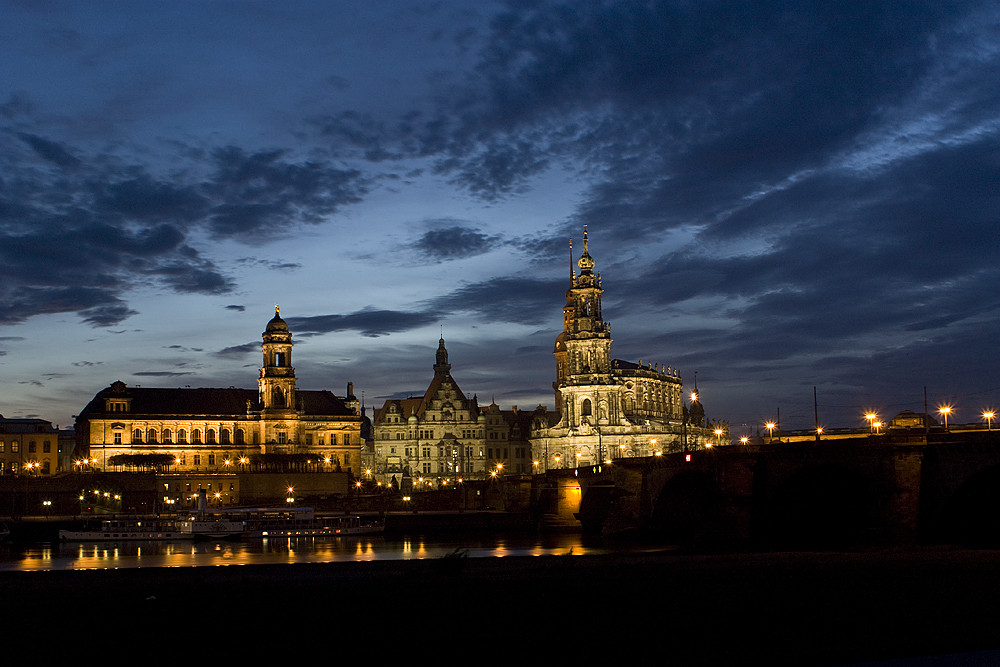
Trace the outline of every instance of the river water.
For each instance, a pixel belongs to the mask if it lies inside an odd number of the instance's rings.
[[[478,536],[470,538],[455,537],[393,536],[303,537],[238,541],[166,541],[42,543],[20,545],[0,544],[0,571],[66,570],[216,566],[260,564],[321,563],[384,560],[434,559],[458,553],[470,558],[516,556],[565,555],[596,555],[648,549],[640,546],[611,545],[575,534],[558,533],[538,536]]]

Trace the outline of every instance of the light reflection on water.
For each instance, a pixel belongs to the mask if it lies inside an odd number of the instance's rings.
[[[29,544],[19,548],[9,547],[0,552],[0,571],[9,571],[181,567],[293,563],[312,563],[440,558],[456,552],[472,557],[532,556],[568,554],[579,555],[607,553],[612,550],[586,543],[580,535],[561,534],[540,537],[453,539],[432,539],[421,536],[392,538],[355,536],[351,537],[299,537],[250,541],[163,541],[52,543]]]

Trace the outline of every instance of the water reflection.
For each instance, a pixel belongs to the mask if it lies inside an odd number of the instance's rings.
[[[472,558],[485,557],[600,554],[612,551],[603,546],[585,543],[581,535],[559,535],[534,537],[497,537],[469,539],[445,539],[410,536],[394,538],[376,537],[289,537],[251,541],[215,541],[195,542],[143,541],[112,543],[37,543],[18,548],[7,547],[0,555],[0,571],[103,569],[149,567],[183,567],[291,563],[311,563],[439,558],[458,552]]]

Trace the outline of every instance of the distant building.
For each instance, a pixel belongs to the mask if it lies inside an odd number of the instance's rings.
[[[7,419],[0,416],[0,475],[22,474],[27,475],[47,475],[55,473],[59,468],[59,432],[50,422],[39,419]]]
[[[531,450],[528,438],[532,413],[520,413],[516,407],[504,412],[495,403],[481,409],[476,396],[466,397],[452,375],[444,338],[439,340],[432,380],[422,397],[387,400],[374,416],[374,476],[384,483],[396,482],[403,489],[435,488],[464,479],[485,479],[492,474],[527,473],[531,471]]]
[[[323,468],[347,470],[360,465],[362,417],[350,382],[345,397],[339,397],[327,390],[299,390],[292,360],[292,335],[277,310],[262,335],[263,362],[256,390],[233,388],[133,388],[118,380],[97,394],[77,418],[78,444],[89,451],[89,464],[105,470],[142,460],[127,455],[164,454],[173,458],[172,471],[223,472],[247,469],[251,456],[273,454],[302,454],[315,458],[314,463]]]
[[[603,320],[601,305],[602,287],[600,274],[594,274],[595,260],[589,255],[588,238],[585,230],[583,253],[577,262],[579,277],[571,267],[570,283],[563,312],[564,328],[555,341],[556,379],[553,383],[558,419],[535,428],[531,435],[533,455],[541,470],[585,466],[620,457],[654,455],[658,452],[671,452],[699,448],[716,442],[716,436],[705,420],[704,409],[697,394],[693,392],[690,409],[683,404],[682,380],[677,370],[659,364],[624,361],[612,358],[610,325]],[[728,428],[723,425],[725,438],[728,442]]]
[[[921,413],[916,413],[910,410],[902,410],[889,422],[888,429],[924,429],[933,426],[937,426],[938,422],[927,414]]]

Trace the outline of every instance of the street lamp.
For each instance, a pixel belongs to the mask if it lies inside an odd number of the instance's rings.
[[[865,418],[869,423],[870,431],[874,431],[874,423],[877,418],[877,414],[872,411],[870,411],[865,414]]]
[[[719,428],[715,428],[714,432],[717,437],[717,443],[720,447],[721,445],[721,436],[723,432],[723,429]]]
[[[992,420],[995,416],[995,412],[991,410],[987,410],[982,413],[983,418],[987,420],[988,426],[988,430],[991,430],[991,424]]]
[[[775,422],[770,421],[764,424],[769,433],[769,441],[773,441],[773,431],[776,426]]]
[[[749,437],[747,436],[742,436],[740,439],[741,444],[746,445],[747,445],[749,441]]]
[[[948,416],[952,413],[952,408],[949,406],[941,406],[938,411],[943,416],[944,420],[944,427],[946,431],[948,428]]]

